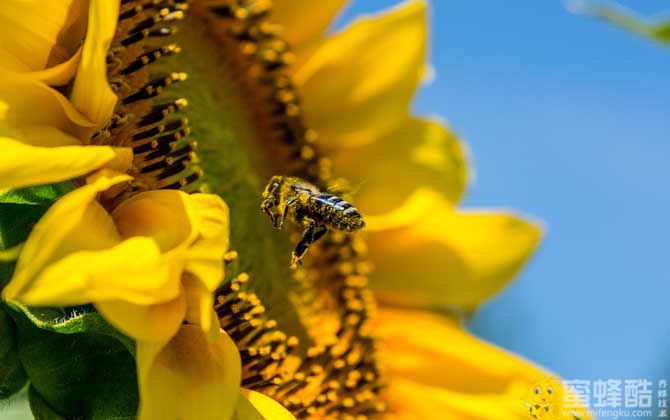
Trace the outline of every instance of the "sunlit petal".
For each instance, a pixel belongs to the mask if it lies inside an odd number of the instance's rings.
[[[273,399],[261,393],[254,391],[242,389],[242,394],[234,418],[236,420],[259,420],[263,419],[282,420],[295,420],[295,417],[279,403]]]
[[[189,195],[177,190],[156,190],[138,194],[123,202],[113,211],[112,215],[119,231],[123,237],[142,236],[152,237],[159,245],[163,252],[167,252],[179,246],[192,243],[196,238],[200,228],[200,216],[195,208]]]
[[[361,20],[342,32],[323,41],[316,52],[301,66],[296,70],[295,79],[301,90],[303,98],[303,109],[307,123],[319,133],[322,145],[330,149],[355,144],[364,144],[374,141],[390,132],[407,118],[410,101],[425,72],[427,34],[426,5],[422,2],[410,2],[383,16]]]
[[[347,0],[328,0],[308,2],[301,0],[273,0],[272,21],[281,24],[283,28],[282,36],[294,49],[299,50],[311,42],[317,41],[327,30],[335,16],[345,7]]]
[[[420,190],[407,200],[404,206],[384,216],[368,218],[370,254],[377,268],[371,279],[374,289],[382,298],[406,304],[473,309],[498,292],[512,280],[535,250],[541,239],[543,230],[540,225],[511,213],[498,211],[463,211],[457,209],[438,194],[430,190]]]
[[[88,21],[88,30],[82,52],[81,60],[70,98],[75,107],[81,112],[99,128],[109,121],[111,117],[118,98],[111,89],[107,80],[107,52],[115,34],[119,11],[119,2],[107,0],[91,0]]]
[[[169,281],[169,270],[161,263],[160,252],[154,241],[149,238],[131,238],[107,249],[87,251],[75,251],[46,266],[30,283],[18,297],[22,303],[35,306],[69,306],[87,303],[121,299],[140,304],[150,304],[166,301],[178,295],[178,281]],[[89,210],[89,214],[97,213],[97,217],[87,216],[86,227],[94,232],[96,226],[92,222],[107,223],[102,213]],[[95,235],[90,232],[89,237]]]
[[[199,325],[205,333],[210,333],[212,328],[218,328],[218,319],[212,310],[214,299],[212,294],[198,278],[189,273],[184,273],[182,277],[182,281],[187,310],[185,316],[185,320],[189,323],[195,325]]]
[[[74,76],[78,68],[81,56],[81,49],[79,49],[73,56],[66,61],[49,68],[42,70],[24,74],[24,76],[53,86],[59,86],[66,85]]]
[[[167,343],[137,342],[137,359],[141,401],[138,418],[144,420],[180,419],[185,420],[226,420],[231,418],[237,404],[241,377],[241,362],[235,343],[220,329],[215,340],[210,340],[198,326],[183,325],[176,336]]]
[[[109,300],[96,303],[96,308],[106,319],[111,324],[128,336],[139,341],[165,342],[176,334],[182,323],[186,312],[186,302],[184,296],[180,294],[177,298],[167,302],[153,305],[139,305],[119,300]]]
[[[380,357],[386,367],[389,377],[387,397],[391,409],[389,418],[402,419],[407,417],[432,419],[451,418],[480,420],[491,419],[525,419],[529,417],[528,408],[522,403],[527,391],[537,379],[547,374],[535,365],[470,335],[454,320],[427,312],[386,308],[382,307],[376,322],[375,332],[382,343]],[[574,420],[572,416],[558,418]]]
[[[13,279],[4,291],[4,297],[9,300],[16,300],[29,305],[73,305],[106,300],[123,300],[140,304],[151,304],[169,301],[177,296],[179,291],[179,280],[164,262],[155,241],[146,237],[137,237],[123,241],[117,231],[112,219],[106,211],[95,199],[97,194],[115,185],[128,181],[128,176],[104,170],[93,178],[90,184],[77,189],[66,195],[52,206],[34,228],[21,253]]]
[[[16,129],[23,129],[35,126],[41,127],[46,126],[57,128],[63,132],[76,137],[83,142],[88,140],[94,124],[78,111],[73,106],[61,93],[37,81],[23,77],[9,76],[0,78],[0,101],[3,106],[2,120],[3,124]]]
[[[31,0],[4,0],[0,11],[0,70],[31,75],[49,68],[54,69],[59,65],[69,60],[75,53],[86,30],[86,18],[88,2],[84,0],[65,0],[53,1]]]
[[[229,236],[230,224],[228,207],[220,197],[212,194],[194,194],[189,197],[201,218],[199,238],[188,249],[188,259],[186,265],[186,270],[195,275],[203,284],[209,292],[214,291],[220,284],[223,278],[223,257],[229,246]]]
[[[74,178],[111,164],[117,167],[125,165],[127,168],[132,160],[132,150],[124,148],[116,148],[105,146],[85,146],[68,144],[77,144],[77,140],[55,129],[46,129],[31,132],[31,142],[57,147],[44,147],[34,146],[10,137],[0,137],[0,147],[3,151],[3,157],[0,163],[0,188],[16,188],[62,181]]]
[[[457,203],[465,191],[468,179],[467,155],[464,146],[452,132],[438,121],[412,118],[379,141],[370,144],[334,149],[332,158],[334,167],[352,183],[357,205],[365,215],[389,211],[402,204],[418,187],[430,187],[441,193],[450,203]]]
[[[18,262],[12,282],[5,289],[6,296],[15,296],[49,264],[66,256],[72,252],[84,250],[104,250],[115,246],[120,242],[120,238],[111,218],[95,200],[97,194],[113,186],[130,180],[130,176],[103,171],[89,185],[79,188],[64,196],[51,207],[33,229],[25,245]],[[91,230],[92,224],[96,229]]]

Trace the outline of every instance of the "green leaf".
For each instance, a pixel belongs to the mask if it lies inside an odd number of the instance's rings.
[[[17,326],[19,358],[31,381],[31,406],[37,419],[57,420],[54,414],[66,418],[83,418],[93,420],[135,418],[138,404],[137,383],[134,358],[125,346],[115,337],[104,334],[75,332],[92,322],[96,324],[95,313],[87,313],[70,317],[67,310],[44,310],[38,315],[30,313],[34,319],[29,319],[26,312],[15,307],[9,312]],[[36,319],[40,322],[45,322],[43,318],[54,320],[60,316],[62,321],[50,323],[49,330],[40,328],[32,322]],[[54,332],[59,329],[70,333]]]
[[[0,250],[6,250],[14,247],[26,241],[33,227],[53,203],[60,197],[73,189],[73,184],[69,182],[39,186],[10,191],[0,194]],[[14,270],[14,262],[0,261],[0,290],[9,281]]]
[[[19,359],[16,340],[16,333],[13,321],[0,304],[0,399],[4,399],[8,398],[23,388],[27,381],[27,377]]]
[[[48,206],[36,205],[9,204],[4,203],[0,205],[0,248],[7,249],[15,246],[25,241],[30,233],[34,225],[48,209]]]
[[[36,205],[48,206],[64,195],[75,189],[74,185],[70,182],[62,182],[60,183],[31,187],[8,191],[0,196],[0,203],[11,204]]]
[[[73,308],[44,308],[28,307],[15,303],[11,305],[18,311],[22,312],[29,321],[39,328],[61,334],[91,333],[105,335],[117,339],[133,356],[135,351],[134,342],[129,338],[118,331],[106,322],[103,317],[90,306],[84,306]]]
[[[31,410],[34,415],[36,420],[66,420],[64,417],[54,411],[54,409],[50,406],[33,386],[30,386],[28,393],[28,398]]]

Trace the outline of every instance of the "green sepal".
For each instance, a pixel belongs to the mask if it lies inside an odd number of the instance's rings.
[[[74,185],[70,182],[62,182],[60,183],[43,185],[7,191],[0,196],[0,203],[7,204],[35,205],[40,206],[49,206],[59,198],[75,189]]]
[[[33,227],[55,201],[65,194],[73,190],[75,186],[70,182],[62,182],[62,183],[46,185],[6,191],[0,195],[0,250],[8,250],[26,241]],[[0,261],[0,290],[9,282],[15,267],[15,262]]]
[[[19,359],[16,338],[16,333],[14,323],[3,307],[3,305],[0,305],[0,400],[8,398],[23,388],[27,381],[27,377]]]
[[[36,420],[66,420],[66,418],[55,412],[53,408],[49,405],[34,387],[30,386],[28,390],[28,399],[31,411],[33,414]]]
[[[39,328],[44,330],[62,334],[90,333],[104,335],[114,338],[120,342],[132,356],[135,352],[135,344],[131,339],[121,333],[106,322],[103,317],[90,306],[82,306],[74,308],[45,308],[27,307],[20,304],[12,303],[11,306],[16,310],[20,312],[33,324]]]
[[[114,333],[99,332],[112,327],[101,325],[98,313],[88,312],[72,316],[67,310],[42,309],[28,312],[14,305],[9,311],[17,326],[18,356],[31,382],[31,408],[35,417],[49,420],[60,419],[56,415],[66,418],[83,418],[93,420],[134,418],[137,412],[138,396],[135,361],[128,349]]]

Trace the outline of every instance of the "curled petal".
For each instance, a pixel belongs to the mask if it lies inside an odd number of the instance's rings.
[[[179,277],[171,274],[163,262],[158,247],[152,239],[139,237],[123,241],[117,231],[112,219],[106,211],[96,200],[97,194],[129,180],[129,176],[105,170],[90,178],[90,183],[67,194],[54,204],[36,225],[27,240],[17,264],[13,278],[3,292],[3,298],[37,306],[62,305],[73,305],[104,300],[122,300],[142,304],[166,302],[177,297],[179,290]]]
[[[175,190],[155,190],[138,194],[123,202],[113,211],[112,216],[121,235],[126,238],[136,236],[152,237],[160,247],[163,252],[167,252],[176,248],[189,246],[196,238],[200,229],[200,216],[193,204],[190,196],[183,192]]]
[[[88,30],[81,55],[81,59],[70,98],[75,107],[99,128],[103,126],[111,117],[118,98],[111,89],[107,80],[107,65],[106,61],[107,53],[115,34],[119,11],[119,2],[107,0],[90,0],[88,23]]]
[[[69,306],[87,303],[121,299],[140,304],[151,304],[169,300],[178,294],[177,281],[169,281],[169,274],[167,268],[161,264],[160,252],[154,241],[149,238],[132,238],[106,249],[75,251],[47,265],[30,283],[19,296],[20,301],[26,305],[39,306]],[[88,222],[107,223],[100,207],[100,211],[89,210]],[[94,236],[96,225],[87,223],[88,232],[75,232],[90,238]],[[66,247],[67,243],[59,246]]]
[[[374,143],[337,149],[332,157],[334,166],[341,173],[351,180],[356,190],[356,203],[364,214],[387,212],[400,205],[419,187],[430,187],[441,193],[449,202],[456,203],[460,200],[467,186],[468,176],[467,154],[464,146],[454,134],[442,123],[432,120],[411,118],[387,136]],[[393,187],[389,188],[389,180],[392,180]]]
[[[195,325],[199,325],[205,334],[211,334],[213,329],[218,330],[219,326],[218,319],[212,309],[214,303],[214,299],[212,294],[199,279],[189,273],[184,273],[182,277],[182,281],[187,310],[185,316],[186,322]]]
[[[199,237],[189,248],[186,270],[195,275],[203,284],[208,292],[213,292],[220,284],[223,279],[224,272],[222,263],[224,255],[228,250],[229,244],[229,232],[230,228],[229,209],[223,200],[218,196],[210,194],[194,194],[189,197],[201,218]]]
[[[0,162],[0,188],[18,188],[67,180],[83,175],[105,166],[129,167],[132,160],[132,151],[127,148],[116,148],[105,146],[79,146],[77,140],[53,128],[31,131],[29,136],[32,143],[44,144],[48,147],[34,146],[13,138],[5,137],[0,137],[0,147],[3,151],[3,158]]]
[[[242,389],[240,398],[233,419],[236,420],[262,420],[266,419],[279,420],[295,420],[295,417],[285,408],[279,403],[273,399],[258,392]]]
[[[79,49],[71,58],[64,62],[46,69],[25,74],[26,77],[54,86],[60,86],[68,84],[69,82],[74,76],[78,68],[81,56],[81,49]]]
[[[61,0],[57,1],[25,0],[5,0],[0,11],[0,69],[11,72],[23,74],[34,77],[46,71],[53,75],[60,72],[59,67],[73,58],[86,31],[86,19],[88,0]],[[71,64],[60,69],[67,70],[70,78],[74,73]]]
[[[166,342],[177,333],[184,319],[186,311],[186,300],[181,293],[179,296],[168,302],[150,305],[140,305],[119,300],[110,300],[98,302],[95,306],[108,322],[128,336],[138,341]]]
[[[3,111],[0,116],[3,126],[8,126],[17,130],[24,130],[33,127],[43,127],[47,126],[56,128],[65,133],[75,137],[85,143],[90,137],[94,124],[83,115],[59,92],[37,81],[23,77],[9,76],[3,75],[0,79],[0,101]]]
[[[131,177],[121,174],[111,174],[106,172],[97,177],[95,181],[64,196],[51,207],[34,228],[27,240],[18,262],[12,281],[4,290],[3,297],[13,299],[19,297],[21,292],[51,263],[59,260],[73,251],[103,249],[112,248],[120,242],[120,238],[110,218],[103,208],[94,201],[98,193],[118,184],[129,181]],[[96,230],[91,230],[92,225]]]
[[[294,77],[302,92],[306,122],[321,135],[321,144],[332,149],[349,145],[370,143],[389,133],[407,118],[410,101],[425,72],[427,33],[425,2],[410,2],[383,16],[361,20],[342,32],[321,42],[312,56],[302,65],[297,68]]]
[[[460,211],[434,191],[422,189],[413,194],[401,208],[382,216],[368,218],[369,242],[370,254],[377,268],[371,279],[373,287],[382,299],[412,305],[446,307],[456,307],[472,310],[502,289],[520,270],[539,244],[543,230],[539,224],[507,212],[491,211]]]
[[[380,357],[389,375],[387,400],[390,405],[390,418],[399,419],[407,418],[438,419],[446,418],[473,419],[528,419],[528,409],[524,404],[524,397],[537,380],[548,375],[542,369],[469,334],[454,320],[426,312],[385,308],[381,308],[376,323],[375,332],[382,342]],[[575,413],[586,419],[582,409],[577,409]],[[574,420],[571,415],[556,418]]]
[[[183,325],[177,334],[167,343],[139,341],[137,345],[137,356],[140,398],[139,420],[161,420],[165,419],[200,420],[227,420],[231,418],[237,405],[241,376],[241,360],[235,344],[225,332],[219,329],[214,338],[207,336],[198,326]]]

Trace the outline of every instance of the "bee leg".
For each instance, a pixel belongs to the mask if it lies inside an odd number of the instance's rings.
[[[318,241],[328,230],[326,226],[320,225],[316,227],[312,236],[312,244]]]
[[[314,219],[306,218],[302,221],[306,227],[301,239],[292,254],[291,263],[291,268],[296,269],[301,263],[302,258],[311,244],[312,244],[322,237],[327,231],[326,227],[322,225],[317,225]]]
[[[280,229],[282,228],[289,210],[290,206],[294,204],[297,200],[297,198],[293,198],[289,200],[288,200],[284,206],[282,214],[278,224],[275,226]]]

